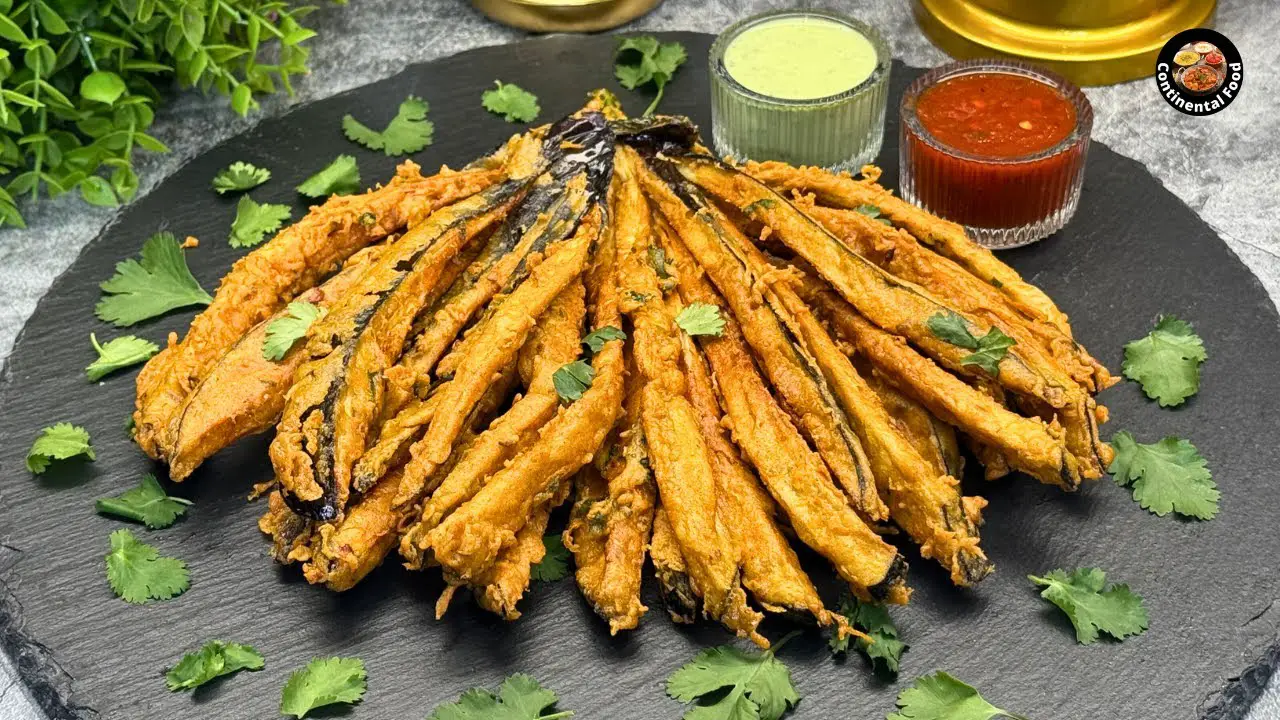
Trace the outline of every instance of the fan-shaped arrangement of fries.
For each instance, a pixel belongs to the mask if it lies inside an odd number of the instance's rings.
[[[762,611],[800,613],[849,633],[845,619],[829,611],[797,559],[793,542],[810,546],[862,599],[906,603],[907,562],[881,535],[895,525],[960,585],[975,584],[993,569],[978,542],[983,498],[961,496],[962,445],[995,477],[1013,470],[1068,490],[1102,474],[1113,453],[1096,432],[1106,413],[1093,396],[1115,381],[1077,342],[1053,301],[949,223],[928,215],[878,186],[871,168],[863,180],[770,162],[732,167],[699,146],[693,125],[683,117],[624,118],[609,94],[597,91],[579,113],[520,135],[467,168],[424,177],[408,162],[388,184],[358,196],[334,197],[236,263],[187,335],[151,360],[138,378],[136,440],[180,481],[218,450],[249,434],[275,429],[269,454],[276,474],[261,529],[271,536],[277,561],[300,564],[309,582],[347,590],[396,550],[412,570],[440,566],[448,585],[437,612],[465,585],[484,608],[514,619],[554,508],[573,503],[563,542],[575,555],[577,584],[614,632],[635,627],[644,611],[640,581],[648,557],[673,619],[711,618],[758,643]],[[266,327],[296,299],[325,310],[280,361],[263,357]],[[975,338],[1003,332],[1002,355],[987,356],[937,330],[940,323]]]

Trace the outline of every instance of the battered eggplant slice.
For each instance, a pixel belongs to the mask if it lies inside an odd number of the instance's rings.
[[[698,618],[701,599],[695,591],[673,529],[664,508],[659,505],[655,512],[650,551],[650,557],[654,567],[664,606],[673,622],[692,625]]]
[[[545,545],[543,539],[552,511],[564,502],[568,495],[571,483],[566,480],[552,499],[535,510],[526,523],[517,533],[515,544],[504,550],[482,586],[474,588],[477,603],[483,608],[501,616],[506,620],[513,621],[521,616],[517,606],[530,584],[532,566],[542,560],[545,555]]]
[[[845,351],[876,394],[898,429],[912,444],[937,475],[949,475],[955,478],[963,478],[964,460],[955,429],[934,416],[922,405],[898,391],[877,371],[856,354],[852,347],[846,344]]]
[[[167,458],[170,478],[177,483],[187,478],[204,460],[243,437],[263,432],[273,427],[283,408],[285,395],[293,380],[294,373],[304,357],[303,342],[299,342],[276,362],[264,357],[263,350],[268,324],[288,311],[282,310],[256,326],[233,345],[187,398],[176,417],[173,449]],[[304,292],[297,298],[326,309],[335,304],[359,279],[386,247],[380,245],[367,248],[352,256],[338,273],[320,286]]]
[[[686,182],[661,160],[655,160],[655,167],[666,172],[664,178],[645,168],[639,173],[647,193],[722,294],[769,379],[784,404],[847,495],[850,504],[871,521],[888,519],[888,509],[878,496],[872,470],[861,443],[815,360],[808,355],[777,313],[777,307],[761,294],[768,289],[756,285],[742,259],[735,256],[727,245],[726,235],[735,231],[693,185]]]
[[[584,597],[595,607],[595,598],[602,594],[607,557],[608,493],[607,483],[595,463],[588,463],[573,478],[574,502],[568,525],[562,535],[563,544],[574,556],[575,580]],[[602,452],[614,452],[617,445],[606,445],[607,451],[602,448]],[[598,607],[595,611],[603,617],[608,617]]]
[[[731,435],[787,517],[800,540],[830,561],[859,597],[900,604],[907,602],[911,592],[904,582],[908,566],[897,550],[880,538],[855,512],[817,454],[811,450],[786,413],[773,398],[753,360],[747,342],[734,317],[726,317],[721,336],[700,336],[700,344],[710,363]],[[708,281],[698,263],[676,234],[661,232],[657,236],[676,269],[681,299],[687,304],[698,302],[725,308],[725,302]],[[678,223],[684,216],[683,206],[672,206],[669,201],[661,203],[664,214],[669,208]],[[702,232],[701,226],[685,224],[693,232]]]
[[[540,320],[521,352],[517,365],[527,367],[522,376],[529,378],[526,393],[486,429],[453,469],[423,503],[413,523],[403,531],[400,552],[410,569],[422,569],[429,559],[423,555],[428,548],[427,534],[438,526],[443,519],[473,497],[490,477],[515,455],[531,446],[537,439],[539,430],[555,415],[559,402],[552,377],[557,368],[578,358],[585,306],[583,285],[579,282],[564,290]]]
[[[970,351],[936,337],[928,327],[929,319],[939,314],[956,314],[976,338],[984,335],[993,326],[941,302],[920,287],[889,274],[849,248],[763,183],[708,157],[683,156],[672,160],[682,175],[725,202],[752,209],[754,217],[770,227],[777,237],[809,264],[867,319],[907,338],[914,345],[955,373],[976,378],[986,377],[986,371],[964,362]],[[1045,407],[1040,411],[1047,416],[1058,415],[1066,432],[1067,443],[1085,478],[1100,478],[1113,453],[1098,437],[1093,398],[1052,362],[1048,362],[1034,347],[1014,346],[1002,358],[996,380],[1004,387]]]
[[[840,635],[854,634],[844,617],[825,608],[816,588],[800,566],[799,559],[778,526],[776,507],[724,432],[720,406],[706,361],[692,337],[681,336],[683,364],[688,380],[690,400],[697,413],[701,432],[712,453],[718,492],[717,512],[737,548],[742,566],[742,581],[754,600],[769,612],[808,614],[821,626],[835,626]]]
[[[270,241],[241,258],[223,278],[211,304],[195,318],[181,343],[172,335],[167,348],[149,361],[138,376],[135,420],[138,446],[152,458],[163,459],[174,453],[173,420],[189,394],[220,359],[248,331],[333,272],[354,253],[424,219],[435,210],[461,200],[500,180],[503,172],[487,168],[454,172],[444,167],[438,175],[424,178],[415,164],[407,161],[397,169],[397,175],[389,184],[360,195],[334,196],[296,223],[284,229]]]
[[[515,543],[515,536],[534,508],[554,495],[561,482],[591,460],[619,415],[623,391],[622,342],[607,342],[591,361],[596,374],[590,388],[577,400],[561,410],[540,432],[533,444],[496,472],[476,495],[427,533],[422,546],[444,569],[449,576],[467,584],[481,579],[492,567],[503,549]],[[613,240],[610,232],[603,232],[595,256],[595,266],[587,279],[594,328],[618,327],[620,320],[617,309]]]
[[[1029,316],[1052,324],[1068,337],[1073,336],[1067,318],[1042,290],[1024,281],[1014,269],[997,259],[993,253],[975,243],[966,236],[963,227],[932,215],[897,197],[875,182],[855,180],[846,174],[834,174],[815,167],[792,167],[780,162],[749,163],[744,168],[747,173],[782,192],[801,190],[814,193],[826,204],[852,210],[863,205],[873,205],[897,227],[902,227],[938,253],[956,262],[984,282],[998,289]],[[1100,376],[1099,387],[1106,387],[1106,381]]]

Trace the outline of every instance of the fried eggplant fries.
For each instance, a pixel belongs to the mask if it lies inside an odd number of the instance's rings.
[[[439,617],[460,594],[508,621],[518,619],[548,534],[562,533],[582,596],[613,634],[637,628],[649,609],[641,599],[645,574],[651,566],[666,613],[677,623],[711,620],[765,648],[765,614],[805,620],[843,636],[860,634],[823,599],[801,558],[806,545],[864,602],[907,603],[907,543],[960,587],[974,586],[995,568],[979,543],[985,499],[962,492],[961,476],[1022,474],[1069,491],[1102,474],[1113,453],[1097,433],[1108,414],[1094,396],[1117,381],[1080,343],[1059,307],[952,224],[913,207],[878,185],[872,168],[863,179],[769,162],[734,167],[709,155],[686,117],[625,118],[608,92],[596,91],[582,111],[520,135],[465,169],[424,177],[408,162],[388,185],[361,195],[331,199],[236,264],[188,333],[150,361],[137,380],[138,443],[181,481],[213,454],[244,436],[275,429],[269,453],[276,475],[260,525],[278,562],[298,565],[307,581],[338,591],[352,588],[396,550],[409,570],[442,573],[447,587],[435,604]],[[325,313],[279,361],[263,357],[266,327],[293,298],[315,303]],[[978,338],[999,331],[1009,343],[987,362],[975,363],[962,333]],[[875,204],[887,224],[858,211]]]

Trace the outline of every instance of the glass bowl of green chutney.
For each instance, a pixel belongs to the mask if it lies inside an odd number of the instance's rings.
[[[712,101],[712,137],[717,151],[738,161],[782,161],[795,165],[813,165],[835,170],[855,170],[874,159],[882,147],[891,55],[879,31],[859,20],[824,10],[778,10],[755,15],[733,25],[720,34],[710,50]]]

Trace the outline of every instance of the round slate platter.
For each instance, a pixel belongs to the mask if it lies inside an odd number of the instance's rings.
[[[517,129],[480,109],[480,93],[498,77],[538,94],[544,121],[574,110],[592,87],[612,88],[638,113],[650,97],[622,90],[611,76],[614,37],[552,37],[463,53],[272,119],[196,159],[123,213],[78,259],[40,303],[9,359],[0,398],[0,573],[0,630],[28,685],[52,717],[155,718],[274,718],[287,674],[315,656],[360,656],[369,670],[368,694],[362,705],[329,716],[401,720],[420,718],[473,685],[494,686],[509,672],[531,672],[583,718],[642,720],[679,717],[683,709],[663,694],[663,679],[700,649],[731,640],[717,627],[678,628],[665,618],[651,587],[645,591],[651,610],[638,632],[612,639],[569,582],[533,585],[518,623],[501,623],[461,596],[441,623],[431,615],[442,584],[437,573],[409,574],[392,561],[345,595],[310,587],[292,570],[273,566],[254,522],[264,505],[244,502],[252,484],[268,478],[267,437],[250,439],[220,454],[174,492],[196,501],[188,516],[164,531],[134,530],[142,539],[190,564],[192,588],[177,600],[133,607],[114,597],[103,575],[109,533],[124,524],[93,512],[93,499],[130,488],[148,471],[164,476],[125,437],[136,369],[90,385],[82,370],[94,357],[88,333],[105,340],[125,333],[94,320],[97,285],[159,228],[201,239],[187,255],[196,277],[211,290],[241,252],[225,242],[236,203],[209,190],[212,175],[238,159],[269,167],[274,178],[252,196],[306,210],[293,187],[342,152],[357,155],[366,184],[391,176],[395,161],[345,141],[339,119],[348,112],[377,128],[409,93],[431,101],[436,143],[413,158],[427,168],[471,161]],[[833,660],[820,633],[811,630],[780,651],[803,698],[795,718],[882,719],[906,681],[942,668],[977,686],[995,704],[1040,720],[1076,718],[1186,718],[1239,716],[1256,684],[1233,682],[1251,664],[1254,681],[1270,672],[1261,659],[1277,638],[1272,601],[1280,594],[1276,423],[1280,412],[1280,337],[1276,312],[1260,284],[1203,222],[1135,163],[1096,145],[1076,218],[1058,236],[1003,256],[1060,302],[1086,346],[1118,372],[1124,343],[1147,333],[1160,312],[1191,320],[1209,348],[1201,392],[1180,409],[1162,410],[1128,382],[1104,394],[1113,415],[1103,434],[1126,428],[1148,443],[1168,434],[1190,438],[1207,458],[1223,493],[1220,517],[1207,523],[1154,517],[1106,479],[1072,496],[1017,476],[989,485],[968,477],[968,488],[991,499],[982,541],[999,570],[972,592],[954,589],[937,567],[912,553],[913,602],[893,613],[910,645],[899,684],[876,678],[859,655]],[[1121,643],[1078,646],[1063,614],[1039,599],[1026,574],[1095,564],[1146,597],[1150,631]],[[166,692],[161,671],[211,637],[253,644],[268,658],[265,671],[226,678],[191,695]],[[39,478],[25,471],[22,458],[40,428],[62,420],[85,426],[92,434],[98,460],[62,462]],[[707,128],[707,35],[673,33],[692,57],[667,91],[663,111],[688,114]],[[158,342],[185,329],[194,312],[180,311],[129,330]],[[896,185],[896,121],[891,118],[881,159],[889,187]],[[897,64],[892,72],[895,97],[917,72]],[[791,628],[779,620],[765,629],[775,639]],[[829,572],[813,563],[835,601]]]

